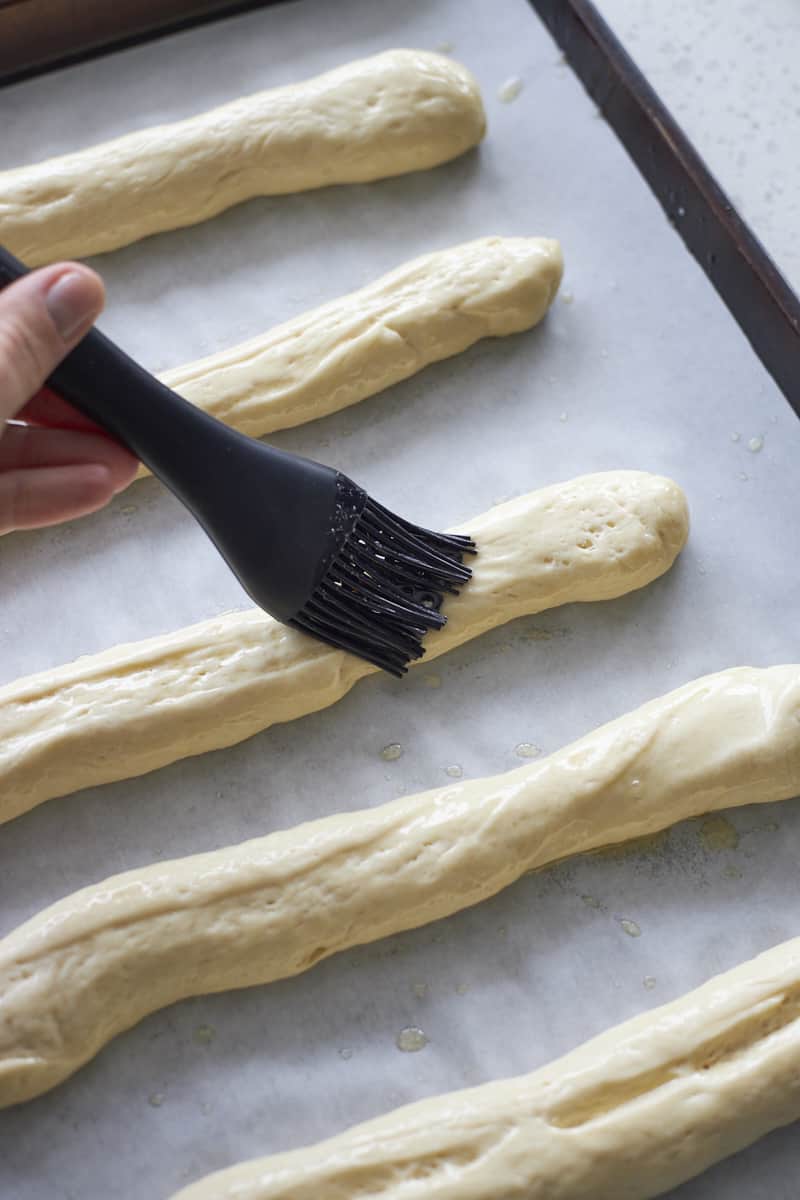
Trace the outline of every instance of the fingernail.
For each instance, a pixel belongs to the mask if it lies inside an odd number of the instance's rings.
[[[59,276],[48,290],[45,297],[46,305],[50,316],[64,342],[71,340],[82,327],[89,326],[98,313],[98,303],[97,286],[92,278],[78,271],[69,271]]]

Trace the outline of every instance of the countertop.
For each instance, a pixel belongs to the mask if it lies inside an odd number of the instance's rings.
[[[597,6],[702,155],[721,184],[796,291],[800,291],[800,135],[800,7],[795,0],[701,0],[596,0]]]

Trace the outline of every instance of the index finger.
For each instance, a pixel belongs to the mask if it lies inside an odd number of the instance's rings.
[[[32,424],[62,429],[88,431],[108,433],[96,424],[56,393],[46,386],[30,400],[17,415],[17,419]]]

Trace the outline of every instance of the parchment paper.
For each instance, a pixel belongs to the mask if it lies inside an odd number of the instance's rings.
[[[589,471],[628,466],[668,473],[686,488],[694,517],[690,546],[668,578],[619,602],[562,609],[506,628],[397,682],[370,678],[331,710],[140,779],[52,802],[0,830],[0,933],[64,894],[119,870],[232,842],[338,810],[372,805],[443,782],[451,764],[473,777],[518,766],[515,746],[528,741],[547,753],[610,718],[698,675],[735,664],[797,661],[800,426],[524,0],[304,1],[219,23],[2,91],[1,166],[14,166],[325,69],[386,47],[448,47],[475,72],[484,90],[490,130],[482,149],[436,171],[371,185],[251,202],[208,224],[154,239],[98,260],[111,292],[103,327],[153,370],[191,360],[358,286],[416,254],[487,233],[560,236],[568,264],[562,297],[541,329],[506,341],[485,343],[354,409],[275,439],[280,445],[334,462],[408,517],[443,526],[511,495]],[[739,847],[713,850],[698,821],[681,826],[648,851],[583,858],[526,878],[493,901],[436,925],[335,958],[294,981],[181,1004],[140,1024],[55,1093],[0,1116],[0,1195],[20,1200],[149,1200],[237,1159],[300,1146],[413,1099],[529,1070],[626,1017],[665,1001],[800,930],[800,812],[789,803],[730,814]],[[189,515],[153,480],[138,484],[102,514],[52,532],[7,537],[0,544],[0,681],[247,603]],[[796,1197],[800,1154],[791,1128],[682,1189],[681,1200]],[[401,1053],[394,1039],[409,1024],[422,1027],[430,1043],[419,1053]],[[525,85],[513,104],[500,102],[497,88],[514,75]],[[380,749],[396,741],[404,754],[386,763]]]

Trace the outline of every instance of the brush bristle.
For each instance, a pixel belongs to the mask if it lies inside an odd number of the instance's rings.
[[[423,639],[429,631],[441,628],[447,621],[439,610],[446,594],[458,595],[459,587],[469,581],[473,572],[462,562],[465,553],[475,553],[475,545],[469,537],[435,533],[404,521],[367,496],[364,504],[326,569],[312,596],[290,624],[334,646],[353,653],[398,677],[406,673],[409,662],[424,655]]]

